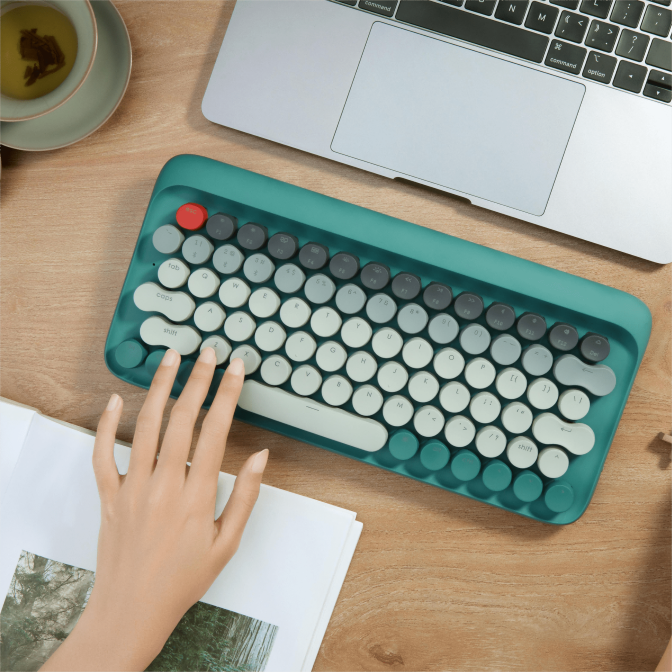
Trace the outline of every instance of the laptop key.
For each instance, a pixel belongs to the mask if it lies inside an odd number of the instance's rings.
[[[518,25],[522,24],[529,3],[528,0],[500,0],[495,13],[495,18]]]
[[[589,22],[587,18],[579,14],[563,11],[555,32],[556,36],[578,43],[582,42],[586,32]]]
[[[672,75],[664,72],[655,70],[651,70],[648,77],[648,83],[654,84],[663,88],[672,89]]]
[[[636,61],[642,61],[646,52],[649,40],[648,36],[627,30],[623,30],[620,37],[616,50],[616,55]]]
[[[573,74],[579,74],[587,52],[584,48],[557,40],[553,40],[549,49],[549,51],[544,63],[548,66]]]
[[[579,0],[551,0],[551,4],[557,5],[566,9],[575,10],[577,9],[579,4]]]
[[[359,8],[381,15],[388,17],[393,16],[397,4],[397,0],[359,0]]]
[[[664,102],[668,102],[672,101],[672,91],[669,89],[663,88],[657,85],[653,84],[647,82],[644,88],[643,95]]]
[[[591,51],[586,59],[586,63],[582,75],[587,78],[607,84],[610,82],[617,64],[617,59],[613,57],[593,51]]]
[[[584,0],[581,4],[580,11],[583,13],[588,14],[594,17],[604,19],[608,16],[612,4],[612,0]]]
[[[654,34],[665,38],[669,34],[672,23],[672,11],[649,5],[646,10],[642,23],[640,27],[642,31]]]
[[[655,38],[654,37],[646,59],[646,63],[651,66],[672,72],[672,43]]]
[[[492,15],[495,8],[496,2],[495,0],[466,0],[465,5],[465,9],[482,14],[489,16]]]
[[[540,2],[533,2],[524,25],[529,28],[548,34],[552,33],[559,12],[556,8]]]
[[[670,6],[672,4],[672,0],[651,0],[657,4],[666,6]]]
[[[642,89],[646,76],[647,70],[645,67],[626,61],[621,61],[613,81],[613,85],[618,88],[635,93],[639,93]]]
[[[463,5],[463,0],[439,0],[442,2],[446,4],[448,4],[460,7]]]
[[[612,21],[632,28],[637,27],[638,23],[643,11],[645,3],[638,0],[616,0],[611,16]]]
[[[612,51],[618,35],[619,29],[615,26],[601,21],[593,20],[591,23],[585,43],[588,46],[608,52]]]

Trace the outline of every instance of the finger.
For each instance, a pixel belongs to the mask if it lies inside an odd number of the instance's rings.
[[[216,551],[221,559],[225,562],[236,552],[249,517],[258,498],[262,477],[270,452],[266,449],[253,455],[247,460],[236,479],[232,493],[222,513],[215,523],[218,530],[218,534],[215,543]]]
[[[160,365],[157,369],[145,401],[137,418],[128,473],[130,478],[151,473],[155,466],[158,443],[165,406],[170,395],[180,362],[180,356],[175,350],[169,349],[164,355]]]
[[[194,427],[199,413],[210,387],[216,363],[216,355],[213,348],[207,347],[201,353],[195,364],[188,381],[173,408],[162,444],[156,473],[169,471],[173,473],[185,474],[184,467],[187,460],[193,436]]]
[[[214,400],[204,420],[195,452],[193,456],[189,482],[212,497],[216,497],[217,482],[226,446],[226,442],[239,396],[244,382],[244,365],[242,359],[236,358],[230,363],[223,377]]]
[[[117,430],[123,407],[123,401],[119,395],[113,393],[99,421],[94,446],[92,462],[95,476],[101,501],[109,500],[118,490],[121,480],[114,458],[114,448]]]

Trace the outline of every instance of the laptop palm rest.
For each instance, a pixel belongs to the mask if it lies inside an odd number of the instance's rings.
[[[586,89],[581,84],[407,30],[376,21],[372,28],[331,145],[332,151],[397,172],[399,176],[417,179],[539,216],[544,212]]]

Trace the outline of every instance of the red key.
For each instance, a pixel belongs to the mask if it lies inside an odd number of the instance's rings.
[[[208,214],[206,208],[196,203],[186,203],[179,208],[177,212],[176,219],[180,227],[189,230],[196,230],[202,228],[205,224],[208,218]]]

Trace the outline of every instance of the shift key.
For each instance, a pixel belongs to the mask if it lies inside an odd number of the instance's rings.
[[[579,74],[585,58],[587,50],[578,46],[557,40],[553,40],[551,44],[545,60],[545,65],[573,74]]]

